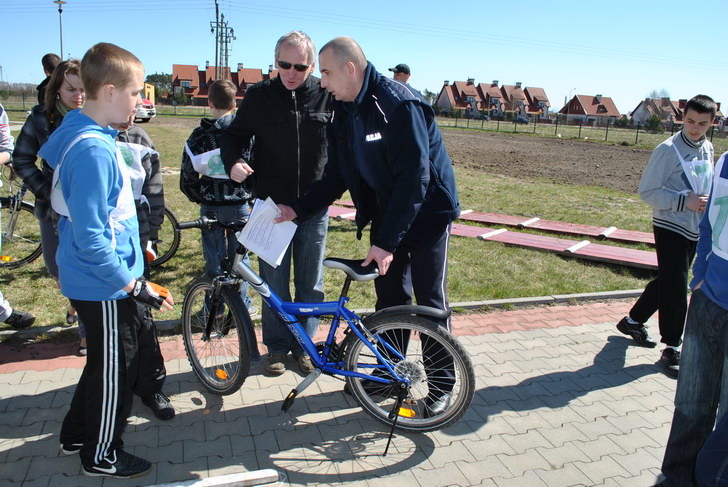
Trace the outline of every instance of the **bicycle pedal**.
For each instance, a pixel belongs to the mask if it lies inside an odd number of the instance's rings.
[[[283,412],[287,412],[293,404],[294,401],[297,396],[298,392],[296,389],[293,389],[287,396],[284,400],[281,407],[281,411]]]

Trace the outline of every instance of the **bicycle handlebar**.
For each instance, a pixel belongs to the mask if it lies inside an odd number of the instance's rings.
[[[222,223],[212,218],[209,218],[202,216],[196,220],[185,222],[179,222],[177,225],[177,229],[181,230],[194,228],[205,229],[211,229],[212,227],[217,226],[227,229],[237,231],[243,228],[247,222],[247,220],[239,220],[228,223]]]

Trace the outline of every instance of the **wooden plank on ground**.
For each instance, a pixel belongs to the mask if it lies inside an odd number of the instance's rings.
[[[657,270],[657,261],[656,252],[593,243],[576,251],[573,255],[575,257],[613,264],[629,266],[653,270]]]
[[[556,253],[560,255],[612,264],[655,270],[657,266],[656,254],[654,252],[594,243],[535,234],[511,231],[487,227],[452,223],[452,235],[498,242],[507,245],[527,248]],[[354,209],[338,206],[329,206],[329,216],[333,218],[353,220],[355,213]]]
[[[551,233],[559,233],[568,235],[581,236],[631,243],[642,243],[654,246],[654,237],[651,233],[618,229],[607,227],[595,226],[540,219],[465,210],[460,216],[460,220],[495,225],[501,225],[513,227],[534,229]]]

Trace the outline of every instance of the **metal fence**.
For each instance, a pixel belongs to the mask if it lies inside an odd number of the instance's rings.
[[[494,132],[534,134],[539,136],[551,138],[565,138],[606,142],[652,149],[669,136],[680,129],[680,125],[672,124],[671,129],[663,132],[649,132],[640,126],[632,128],[619,128],[610,123],[605,126],[594,126],[583,124],[565,124],[558,121],[554,123],[537,123],[521,124],[511,121],[478,120],[474,119],[438,117],[437,121],[440,127],[453,127]],[[708,131],[707,136],[714,144],[716,154],[719,155],[728,150],[728,137],[715,126]]]

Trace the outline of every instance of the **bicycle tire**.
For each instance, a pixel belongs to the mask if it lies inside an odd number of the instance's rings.
[[[422,432],[433,431],[449,426],[460,419],[472,402],[475,390],[475,378],[472,363],[468,354],[462,346],[448,331],[429,320],[419,316],[407,315],[382,316],[363,323],[371,333],[387,341],[404,356],[405,360],[388,362],[398,374],[407,376],[411,382],[396,425],[398,430]],[[388,417],[396,402],[395,385],[386,385],[370,380],[347,377],[347,383],[354,398],[365,411],[379,421],[391,426],[393,420]],[[380,363],[364,342],[352,335],[345,353],[348,370],[373,375],[372,366]],[[424,349],[431,350],[436,344],[450,357],[441,356],[447,364],[452,357],[452,367],[447,369],[425,365],[433,356],[424,357]],[[427,402],[441,396],[450,388],[451,400],[441,413],[433,413]],[[391,354],[384,352],[383,356],[387,359]],[[380,376],[384,378],[389,374],[380,372]]]
[[[209,300],[214,291],[211,282],[207,279],[198,279],[193,281],[185,295],[182,313],[182,331],[186,355],[195,374],[207,390],[216,395],[229,395],[239,390],[249,374],[251,360],[244,326],[253,327],[240,294],[228,287],[222,287],[220,294],[224,307],[220,318],[215,318],[209,339],[204,340],[204,333],[209,313]]]
[[[0,232],[2,232],[2,251],[0,255],[0,268],[8,269],[20,267],[33,261],[42,255],[42,245],[39,224],[34,215],[34,204],[22,201],[17,221],[11,235],[6,232],[10,217],[10,198],[0,198],[0,211],[2,215],[0,219]]]
[[[178,219],[172,210],[165,205],[164,210],[164,219],[156,242],[157,254],[157,258],[150,262],[149,266],[159,266],[170,260],[175,254],[180,246],[181,236],[181,232],[178,227]]]

